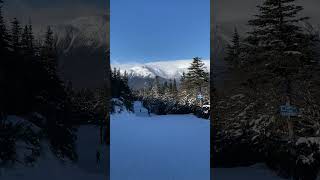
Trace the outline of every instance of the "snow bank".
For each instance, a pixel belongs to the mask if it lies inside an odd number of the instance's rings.
[[[12,169],[0,169],[0,180],[16,180],[27,179],[64,180],[76,179],[79,180],[96,180],[107,179],[107,175],[109,174],[109,170],[108,163],[109,159],[108,152],[108,148],[105,146],[102,147],[102,160],[101,165],[97,167],[95,156],[96,150],[98,146],[99,142],[98,138],[99,128],[92,126],[83,126],[79,128],[78,134],[77,149],[79,157],[79,161],[77,163],[73,164],[70,162],[63,163],[54,156],[50,150],[47,142],[42,142],[42,150],[44,154],[40,157],[38,162],[36,163],[34,167],[26,167],[19,164]]]
[[[40,132],[41,130],[41,128],[27,120],[23,118],[18,116],[11,115],[7,117],[7,121],[5,122],[10,123],[15,126],[20,126],[24,128],[25,129],[29,128],[36,133]]]

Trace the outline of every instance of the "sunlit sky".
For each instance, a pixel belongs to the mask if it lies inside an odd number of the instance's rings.
[[[111,63],[136,63],[164,60],[188,59],[197,56],[208,59],[210,52],[210,0],[132,0],[111,0],[110,10],[111,18],[110,23],[111,37],[110,41],[111,49]]]

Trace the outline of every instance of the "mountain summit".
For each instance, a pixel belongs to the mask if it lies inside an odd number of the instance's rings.
[[[127,72],[129,76],[129,78],[137,77],[144,78],[153,78],[157,76],[158,76],[164,79],[180,79],[181,76],[183,72],[187,72],[188,67],[190,67],[191,62],[192,64],[192,59],[188,59],[190,60],[179,60],[165,61],[161,61],[151,62],[142,64],[115,64],[111,65],[113,69],[114,68],[119,69],[121,73]],[[208,71],[209,73],[210,68],[210,64],[209,60],[203,60]]]
[[[189,59],[187,60],[182,60],[162,61],[158,61],[146,63],[142,63],[120,64],[111,64],[112,70],[113,68],[120,69],[121,73],[127,72],[129,77],[129,86],[134,89],[139,89],[145,87],[147,84],[152,83],[155,77],[158,76],[161,82],[175,79],[178,81],[178,84],[183,72],[187,72],[187,70],[190,66],[193,60]],[[210,60],[203,60],[209,73],[210,67]]]

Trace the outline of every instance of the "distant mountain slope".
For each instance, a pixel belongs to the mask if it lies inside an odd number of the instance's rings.
[[[59,71],[63,79],[67,81],[71,81],[75,88],[94,88],[102,86],[105,76],[106,78],[107,64],[107,55],[106,51],[109,46],[109,38],[108,29],[109,23],[106,15],[97,16],[79,17],[69,21],[52,26],[54,32],[57,39],[57,43],[59,55]]]
[[[163,61],[159,61],[146,63],[142,64],[143,63],[137,64],[139,63],[133,64],[115,64],[111,65],[112,69],[115,68],[120,69],[121,73],[127,72],[129,76],[129,86],[134,89],[139,89],[148,86],[148,84],[152,83],[155,77],[158,76],[160,77],[160,82],[176,79],[178,83],[184,71],[185,73],[192,62],[192,58],[188,60],[181,60]],[[210,61],[208,60],[203,60],[203,61],[208,72],[209,72],[210,68]]]
[[[108,24],[106,15],[100,15],[102,16],[97,16],[79,17],[70,21],[60,24],[53,26],[53,29],[57,37],[57,43],[61,50],[63,50],[63,53],[68,53],[73,49],[81,47],[81,48],[85,47],[93,49],[104,48],[108,42],[109,37],[107,37],[107,33],[106,31]]]
[[[161,61],[153,62],[142,64],[115,64],[111,65],[113,69],[114,68],[120,69],[121,73],[127,72],[128,73],[130,78],[136,77],[145,78],[153,78],[157,76],[158,76],[164,79],[180,79],[181,76],[183,72],[187,72],[188,67],[189,67],[192,62],[192,59],[188,60],[181,60],[165,61]],[[208,72],[209,72],[210,68],[210,64],[209,60],[203,60],[203,61]]]

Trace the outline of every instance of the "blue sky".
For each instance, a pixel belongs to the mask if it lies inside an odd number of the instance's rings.
[[[210,0],[122,0],[111,0],[110,10],[111,18],[110,22],[111,34],[110,40],[111,50],[111,63],[138,63],[159,60],[191,59],[193,57],[198,56],[207,59],[210,53]]]

